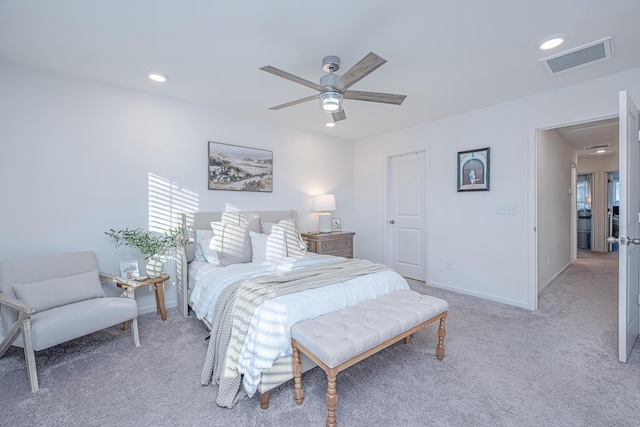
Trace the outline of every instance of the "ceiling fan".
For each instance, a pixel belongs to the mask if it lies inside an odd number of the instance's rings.
[[[371,52],[341,76],[334,73],[340,69],[340,59],[336,56],[328,56],[323,59],[323,70],[328,73],[320,77],[320,85],[271,66],[264,66],[259,69],[316,90],[320,93],[269,108],[271,110],[277,110],[320,98],[322,110],[332,114],[333,121],[337,122],[346,119],[342,103],[343,99],[348,99],[401,105],[407,95],[402,95],[373,92],[347,90],[353,85],[384,64],[386,60]]]

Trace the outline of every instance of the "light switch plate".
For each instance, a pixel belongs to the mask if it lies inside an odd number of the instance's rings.
[[[516,215],[518,214],[518,210],[517,205],[497,205],[496,208],[496,215]]]

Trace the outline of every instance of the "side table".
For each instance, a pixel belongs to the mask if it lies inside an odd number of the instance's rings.
[[[356,233],[344,231],[342,232],[335,232],[324,234],[302,234],[302,238],[307,246],[309,252],[312,252],[320,254],[325,254],[349,258],[353,258],[353,238]]]
[[[163,274],[155,278],[147,278],[143,280],[129,280],[116,277],[113,279],[118,287],[125,289],[125,293],[134,291],[136,287],[148,285],[153,285],[154,287],[156,300],[157,314],[160,314],[163,321],[166,321],[166,311],[164,297],[164,282],[169,280],[170,275],[166,274]],[[128,322],[126,322],[124,326],[124,330],[128,329]]]

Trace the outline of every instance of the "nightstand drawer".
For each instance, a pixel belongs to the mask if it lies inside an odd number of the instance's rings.
[[[303,239],[307,245],[308,251],[320,254],[325,254],[349,258],[353,258],[353,236],[356,234],[352,232],[337,232],[329,234],[302,234]]]
[[[322,241],[320,244],[321,248],[321,253],[327,253],[331,252],[349,250],[347,251],[352,251],[352,239],[339,238],[339,239]]]

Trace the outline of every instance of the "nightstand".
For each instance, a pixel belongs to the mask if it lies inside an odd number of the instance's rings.
[[[319,254],[325,254],[349,258],[353,258],[353,240],[354,232],[332,232],[332,233],[312,235],[310,234],[302,234],[302,237],[307,246],[309,252],[313,252]]]

